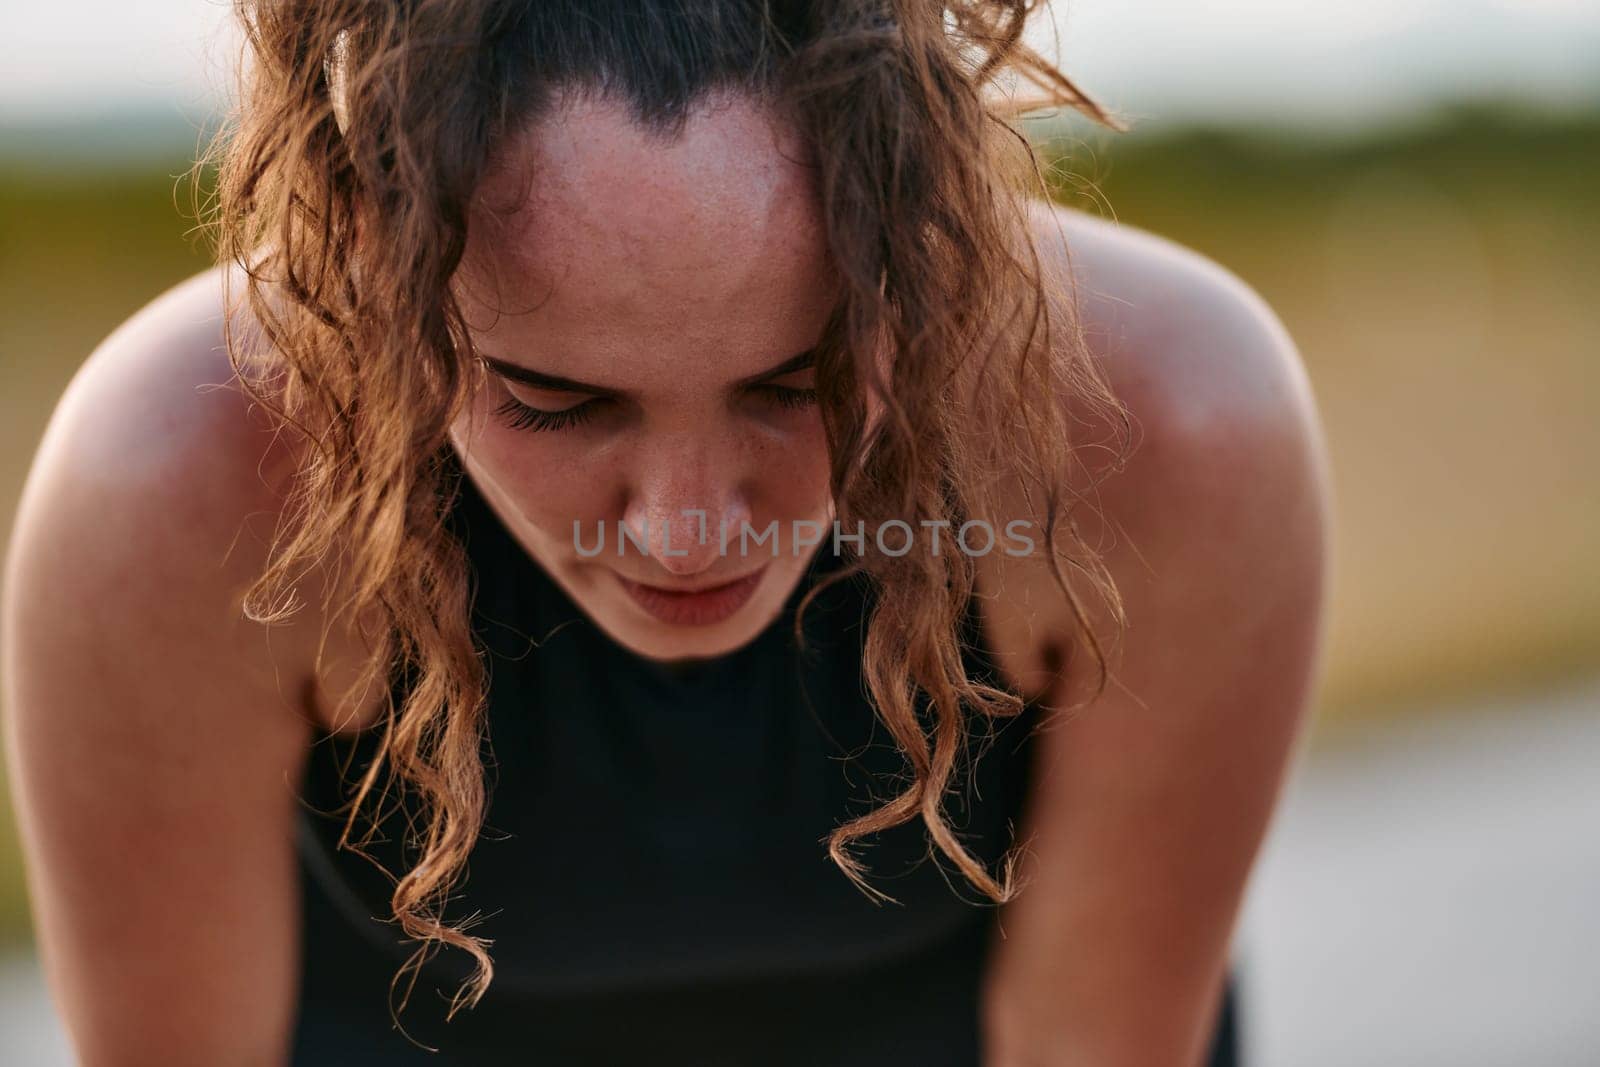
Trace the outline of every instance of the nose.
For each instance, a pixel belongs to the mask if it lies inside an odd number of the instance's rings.
[[[676,577],[742,572],[734,558],[739,551],[739,531],[752,520],[742,475],[732,450],[715,442],[683,438],[674,443],[661,441],[641,463],[623,520],[630,529],[632,540],[625,551],[633,555],[637,544],[647,545],[652,564]]]

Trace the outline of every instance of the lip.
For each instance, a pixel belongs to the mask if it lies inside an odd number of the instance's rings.
[[[676,590],[634,582],[619,576],[618,580],[641,608],[661,621],[675,625],[704,626],[716,624],[734,615],[748,602],[766,572],[764,566],[751,574],[732,581],[694,590]]]

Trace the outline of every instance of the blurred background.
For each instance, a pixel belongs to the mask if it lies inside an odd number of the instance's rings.
[[[1600,421],[1594,416],[1600,337],[1600,7],[1591,0],[1346,0],[1338,4],[1288,4],[1272,0],[1075,0],[1032,35],[1081,85],[1135,126],[1120,136],[1062,117],[1030,120],[1062,200],[1193,246],[1242,276],[1274,306],[1299,344],[1318,398],[1334,461],[1338,512],[1330,641],[1312,734],[1254,875],[1237,944],[1249,1064],[1571,1065],[1600,1063],[1600,626]],[[0,7],[0,531],[8,532],[21,481],[57,396],[96,344],[134,309],[210,262],[182,175],[226,102],[238,41],[221,0],[82,1]],[[10,810],[0,805],[0,1063],[68,1063],[34,956]]]

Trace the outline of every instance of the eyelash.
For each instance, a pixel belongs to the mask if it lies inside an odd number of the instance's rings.
[[[532,407],[509,396],[494,412],[512,429],[537,432],[567,429],[586,423],[594,414],[595,406],[603,401],[592,400],[558,412],[550,412]],[[803,409],[817,402],[817,390],[769,385],[757,387],[767,393],[773,402],[786,409]]]
[[[559,412],[548,412],[528,406],[509,396],[495,411],[496,415],[504,420],[509,427],[516,430],[540,431],[565,429],[586,422],[592,413],[593,400]]]

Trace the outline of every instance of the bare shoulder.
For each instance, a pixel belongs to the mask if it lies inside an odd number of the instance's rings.
[[[48,961],[53,991],[83,1062],[281,1062],[292,1026],[296,952],[295,787],[311,745],[302,705],[306,645],[290,627],[264,629],[240,613],[240,595],[259,569],[277,498],[272,438],[230,382],[220,336],[220,278],[207,275],[182,283],[139,311],[100,345],[73,379],[54,412],[30,471],[7,555],[0,636],[7,744],[41,952]],[[178,1022],[149,1010],[149,990],[158,986],[191,1007]],[[106,960],[137,960],[138,968],[106,967]]]
[[[1307,381],[1297,349],[1275,313],[1254,289],[1218,262],[1164,237],[1059,205],[1034,202],[1036,242],[1055,296],[1066,301],[1075,298],[1092,356],[1098,360],[1119,396],[1151,434],[1210,425],[1214,431],[1246,421],[1299,425],[1308,431],[1314,415]]]
[[[1307,584],[1322,565],[1328,486],[1323,444],[1312,392],[1297,348],[1275,313],[1252,288],[1216,261],[1160,236],[1060,206],[1037,202],[1034,233],[1055,315],[1077,314],[1084,343],[1131,420],[1134,446],[1126,466],[1095,484],[1074,484],[1087,498],[1087,510],[1077,513],[1086,540],[1100,547],[1130,611],[1146,586],[1168,591],[1233,581],[1256,568],[1256,578],[1235,590],[1243,609],[1248,598],[1282,594],[1268,578],[1274,564],[1286,568],[1282,582]],[[993,589],[987,619],[999,658],[1014,682],[1027,690],[1047,676],[1046,667],[1074,629],[1069,607],[1035,561],[985,563],[979,582]],[[1285,536],[1305,540],[1298,555]],[[1279,548],[1269,559],[1258,558],[1269,544]]]
[[[223,343],[223,272],[212,268],[173,286],[133,314],[100,343],[78,370],[59,401],[34,462],[29,493],[60,491],[59,478],[92,478],[103,491],[125,486],[138,490],[105,498],[126,504],[149,500],[151,508],[181,509],[168,534],[235,519],[235,513],[269,501],[290,457],[285,449],[273,449],[267,426],[236,384]]]
[[[81,559],[139,558],[152,573],[200,563],[202,552],[212,565],[219,588],[228,582],[223,556],[253,513],[273,506],[276,474],[269,433],[234,384],[222,337],[222,272],[212,269],[176,285],[137,311],[102,341],[74,375],[55,408],[31,465],[18,515],[19,534],[40,523],[72,523],[51,533],[67,538]],[[225,556],[239,565],[230,577],[242,578],[250,563],[248,546]]]
[[[297,461],[288,438],[278,435],[237,381],[223,343],[224,279],[221,267],[195,275],[159,295],[114,330],[82,364],[57,404],[31,466],[18,512],[6,587],[10,599],[27,595],[36,602],[81,609],[102,618],[145,619],[140,649],[176,668],[192,650],[207,648],[213,654],[234,654],[239,686],[272,685],[291,703],[299,701],[310,667],[316,624],[311,616],[267,631],[242,617],[242,596],[261,571]]]
[[[1106,685],[1094,657],[1084,652],[1069,606],[1036,556],[1009,559],[979,575],[999,652],[1011,652],[1014,682],[1051,711],[1033,754],[1034,775],[1019,829],[1027,887],[1001,915],[1009,936],[995,948],[983,994],[987,1041],[1000,1058],[1058,1044],[1069,1033],[1093,1061],[1198,1063],[1215,1018],[1229,944],[1248,875],[1307,716],[1320,646],[1329,507],[1325,461],[1310,390],[1294,344],[1260,297],[1223,267],[1172,242],[1065,210],[1041,211],[1039,250],[1063,278],[1049,291],[1065,303],[1075,295],[1089,350],[1133,421],[1134,445],[1123,467],[1101,466],[1098,486],[1075,470],[1070,476],[1085,498],[1072,517],[1116,584],[1123,626],[1077,581],[1106,654]]]

